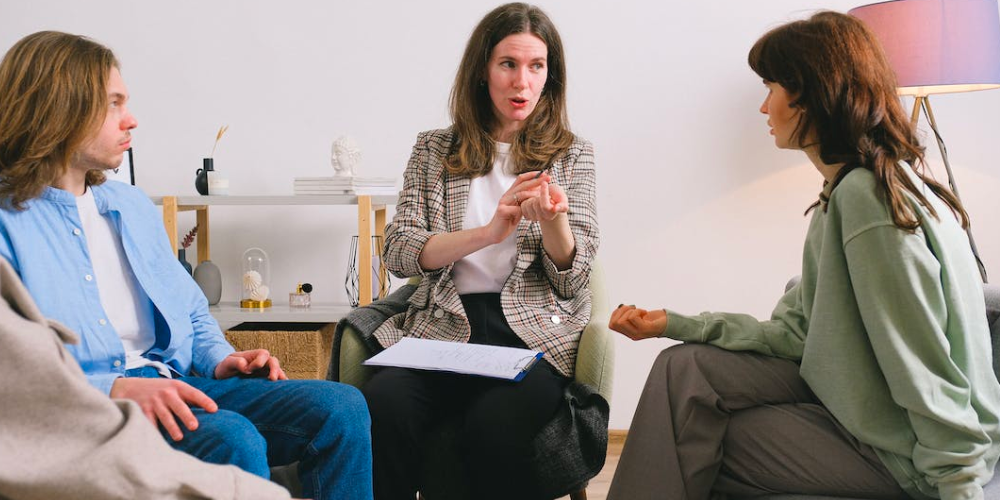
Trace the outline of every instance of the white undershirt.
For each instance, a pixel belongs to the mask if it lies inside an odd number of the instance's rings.
[[[102,216],[97,207],[91,190],[87,189],[84,195],[76,198],[81,223],[102,305],[108,320],[121,339],[126,353],[126,370],[149,365],[158,365],[157,370],[169,377],[166,365],[148,360],[141,355],[155,344],[155,331],[152,302],[139,284],[129,264],[119,235],[110,218]]]
[[[473,253],[456,262],[453,267],[453,280],[459,294],[480,293],[499,293],[514,267],[517,258],[516,229],[504,240],[497,244],[488,246]],[[463,229],[471,229],[487,225],[492,219],[501,198],[514,182],[516,177],[510,155],[510,144],[496,142],[497,150],[492,170],[486,175],[472,179],[470,183],[467,210],[463,222]]]

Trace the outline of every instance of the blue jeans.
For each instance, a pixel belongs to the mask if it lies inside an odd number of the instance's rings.
[[[180,425],[185,437],[176,442],[161,428],[161,433],[174,448],[211,463],[235,465],[260,477],[269,478],[269,467],[299,462],[298,469],[304,497],[317,500],[338,499],[372,499],[372,463],[369,414],[366,403],[360,392],[351,386],[326,381],[306,380],[276,381],[234,378],[221,380],[183,376],[180,380],[200,390],[215,401],[220,409],[214,414],[197,408],[193,410],[199,422],[199,428],[192,432]],[[151,367],[129,370],[126,376],[159,377]]]

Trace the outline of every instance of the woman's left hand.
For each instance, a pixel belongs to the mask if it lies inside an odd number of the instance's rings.
[[[522,216],[526,219],[534,221],[550,221],[555,219],[559,214],[568,212],[568,199],[565,192],[560,186],[546,182],[542,182],[537,191],[533,196],[527,197],[519,200]]]

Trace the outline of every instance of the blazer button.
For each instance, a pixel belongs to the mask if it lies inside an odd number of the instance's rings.
[[[444,317],[444,312],[442,309],[438,308],[433,312],[434,317],[439,319]]]
[[[551,316],[551,320],[554,324],[558,324],[557,325],[561,323],[561,319],[559,316],[555,315]]]

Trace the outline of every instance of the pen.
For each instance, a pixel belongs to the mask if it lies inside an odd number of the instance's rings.
[[[551,166],[552,165],[548,166],[539,171],[537,175],[533,178],[535,179],[538,179],[543,173],[551,167]]]

